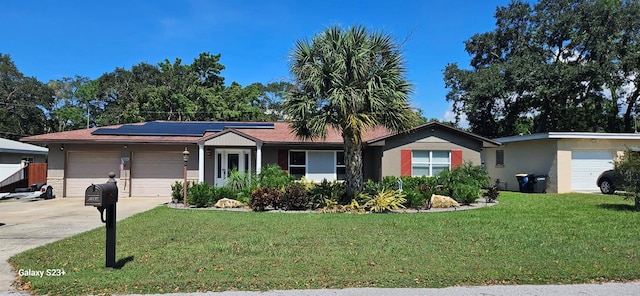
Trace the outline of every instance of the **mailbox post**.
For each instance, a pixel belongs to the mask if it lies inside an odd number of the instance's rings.
[[[101,217],[101,221],[106,225],[106,240],[105,263],[105,268],[114,268],[116,264],[116,252],[115,248],[116,244],[116,204],[118,200],[118,192],[117,183],[114,178],[116,173],[110,172],[109,175],[109,180],[103,184],[93,184],[86,189],[85,194],[85,206],[94,206],[100,211]],[[104,214],[106,209],[106,219]]]

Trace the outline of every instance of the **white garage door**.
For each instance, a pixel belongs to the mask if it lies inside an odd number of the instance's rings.
[[[596,182],[598,177],[602,172],[613,168],[613,153],[610,151],[587,151],[579,150],[577,151],[572,151],[571,171],[572,191],[597,191],[598,189]]]
[[[116,179],[119,179],[120,152],[76,152],[70,151],[67,155],[67,165],[65,173],[66,184],[65,187],[65,197],[84,197],[86,188],[92,184],[98,184],[105,183],[108,179],[108,173],[112,172],[116,173]]]
[[[131,158],[131,172],[132,176],[131,185],[131,196],[136,197],[171,197],[171,186],[174,182],[183,180],[183,170],[184,164],[181,152],[134,152]]]

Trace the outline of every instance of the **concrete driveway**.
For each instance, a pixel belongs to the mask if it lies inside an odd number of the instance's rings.
[[[16,279],[15,274],[7,261],[11,256],[30,249],[98,227],[104,227],[100,220],[100,215],[96,207],[84,207],[84,198],[56,198],[51,200],[10,200],[0,201],[0,294],[15,290],[10,286]],[[146,211],[169,201],[169,197],[161,198],[120,198],[117,207],[117,219],[120,220],[135,214]]]

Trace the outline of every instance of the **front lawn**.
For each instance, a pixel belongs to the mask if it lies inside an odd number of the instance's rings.
[[[270,213],[193,210],[176,210],[162,207],[131,217],[117,224],[117,258],[122,266],[119,270],[104,269],[104,227],[13,256],[10,261],[16,269],[28,270],[65,269],[65,276],[23,277],[22,285],[39,294],[159,293],[170,292],[367,287],[439,287],[457,285],[577,283],[633,280],[640,279],[640,213],[631,211],[633,205],[620,197],[589,194],[527,194],[502,192],[497,206],[467,211],[418,214],[354,214]]]

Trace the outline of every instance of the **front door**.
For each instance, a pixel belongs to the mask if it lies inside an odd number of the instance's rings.
[[[236,170],[240,173],[250,173],[251,169],[251,155],[250,150],[242,149],[216,149],[215,158],[215,185],[220,187],[225,185],[227,179],[232,171]]]

